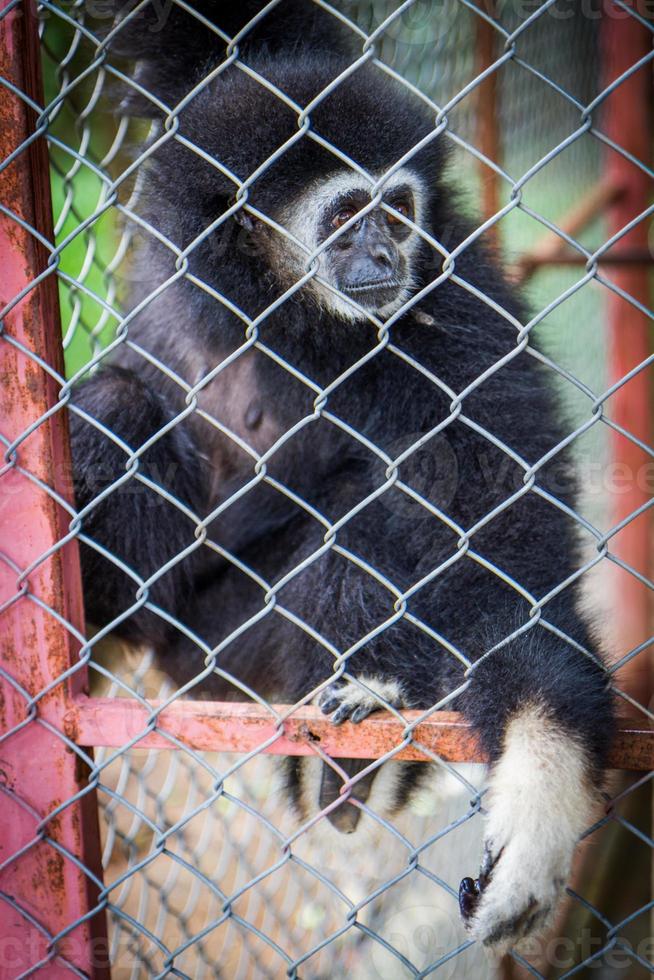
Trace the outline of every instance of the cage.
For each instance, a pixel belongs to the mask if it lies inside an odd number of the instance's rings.
[[[172,682],[147,644],[133,648],[114,638],[115,621],[97,632],[84,628],[77,545],[88,543],[88,508],[75,508],[65,417],[75,413],[76,385],[95,373],[121,344],[147,360],[129,332],[141,306],[167,286],[140,258],[153,238],[166,239],[145,211],[150,163],[210,74],[205,65],[172,109],[153,91],[154,118],[135,118],[129,102],[143,93],[139,70],[121,44],[126,24],[142,15],[154,49],[177,15],[199,19],[225,50],[224,63],[244,65],[237,45],[264,21],[284,17],[284,3],[269,3],[233,37],[221,30],[223,11],[182,2],[129,4],[10,0],[3,5],[2,79],[7,122],[2,147],[3,352],[3,651],[0,675],[6,710],[2,742],[5,838],[0,845],[0,898],[7,923],[0,962],[2,976],[224,977],[559,977],[571,975],[638,978],[652,973],[651,672],[652,504],[651,367],[652,17],[645,3],[487,0],[409,0],[405,3],[305,0],[353,38],[352,62],[369,61],[432,109],[435,127],[451,149],[447,167],[459,206],[528,300],[527,334],[556,394],[581,489],[571,514],[581,548],[574,577],[582,580],[584,613],[599,635],[620,714],[601,815],[584,836],[562,910],[547,934],[494,961],[465,931],[457,909],[458,880],[481,860],[485,758],[447,696],[433,709],[374,716],[343,734],[311,707],[312,690],[291,707],[269,704],[241,683],[230,701],[213,706],[194,679],[186,688]],[[345,838],[321,819],[298,821],[279,782],[277,755],[326,759],[421,759],[435,777],[402,813],[387,817],[368,811],[364,829]],[[126,447],[126,479],[151,489],[138,452]],[[211,293],[186,261],[191,253],[176,249],[174,274]],[[423,434],[407,432],[388,462],[414,451]],[[150,357],[164,384],[177,383],[172,367]],[[286,357],[274,355],[291,383],[299,372]],[[202,518],[192,549],[205,542],[208,519]],[[135,610],[149,599],[134,580]],[[257,344],[249,315],[242,338]],[[265,453],[251,460],[258,480]],[[443,272],[451,244],[443,237]]]

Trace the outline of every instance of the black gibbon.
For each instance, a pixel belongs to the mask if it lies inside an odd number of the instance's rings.
[[[432,109],[368,58],[357,64],[350,31],[308,0],[283,2],[243,35],[238,32],[265,4],[205,2],[195,4],[200,20],[176,6],[154,31],[147,6],[113,35],[109,51],[133,59],[135,84],[123,101],[130,114],[161,121],[142,161],[140,289],[133,291],[118,347],[96,373],[76,389],[71,422],[87,613],[93,623],[155,649],[162,667],[180,684],[202,677],[189,692],[219,699],[259,697],[292,703],[312,693],[333,722],[358,721],[383,706],[428,708],[442,702],[465,713],[492,760],[483,868],[461,884],[461,911],[472,935],[499,950],[546,924],[563,889],[577,837],[592,820],[595,792],[613,726],[607,679],[578,606],[574,478],[548,376],[524,331],[525,309],[460,206]],[[290,792],[300,808],[324,808],[339,799],[340,780],[327,765],[312,800],[302,759],[288,761]],[[380,806],[390,813],[405,803],[427,767],[395,764],[400,778]],[[341,831],[354,831],[360,811],[345,799],[328,817]],[[363,802],[373,790],[375,772],[357,781],[352,793]],[[363,763],[339,760],[351,777]]]

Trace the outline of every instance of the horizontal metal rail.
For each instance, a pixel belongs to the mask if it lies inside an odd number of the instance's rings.
[[[66,735],[79,744],[90,746],[122,747],[130,741],[134,747],[154,749],[184,749],[246,753],[255,751],[280,755],[309,755],[319,745],[321,751],[335,758],[377,758],[394,751],[393,760],[431,761],[430,752],[449,762],[485,762],[486,758],[471,728],[460,713],[440,711],[419,722],[425,713],[415,710],[402,712],[405,723],[386,712],[381,712],[356,725],[347,722],[337,727],[314,706],[271,705],[270,709],[245,703],[179,700],[160,707],[167,702],[151,701],[149,709],[136,699],[79,697],[72,700],[63,720]],[[621,727],[617,733],[609,759],[610,768],[644,771],[654,768],[654,730]]]

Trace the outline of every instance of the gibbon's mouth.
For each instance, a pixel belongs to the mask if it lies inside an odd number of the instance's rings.
[[[343,284],[340,289],[344,294],[351,297],[363,305],[373,304],[379,306],[390,301],[395,298],[398,292],[409,285],[408,281],[389,279],[354,285]]]

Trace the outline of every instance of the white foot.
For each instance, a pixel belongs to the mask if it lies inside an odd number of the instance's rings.
[[[543,930],[552,919],[564,890],[576,844],[580,835],[592,822],[597,795],[590,782],[587,759],[581,746],[539,707],[530,706],[514,718],[506,730],[504,752],[491,772],[483,860],[478,880],[462,879],[460,890],[460,909],[469,933],[497,953],[506,952],[522,938]]]

